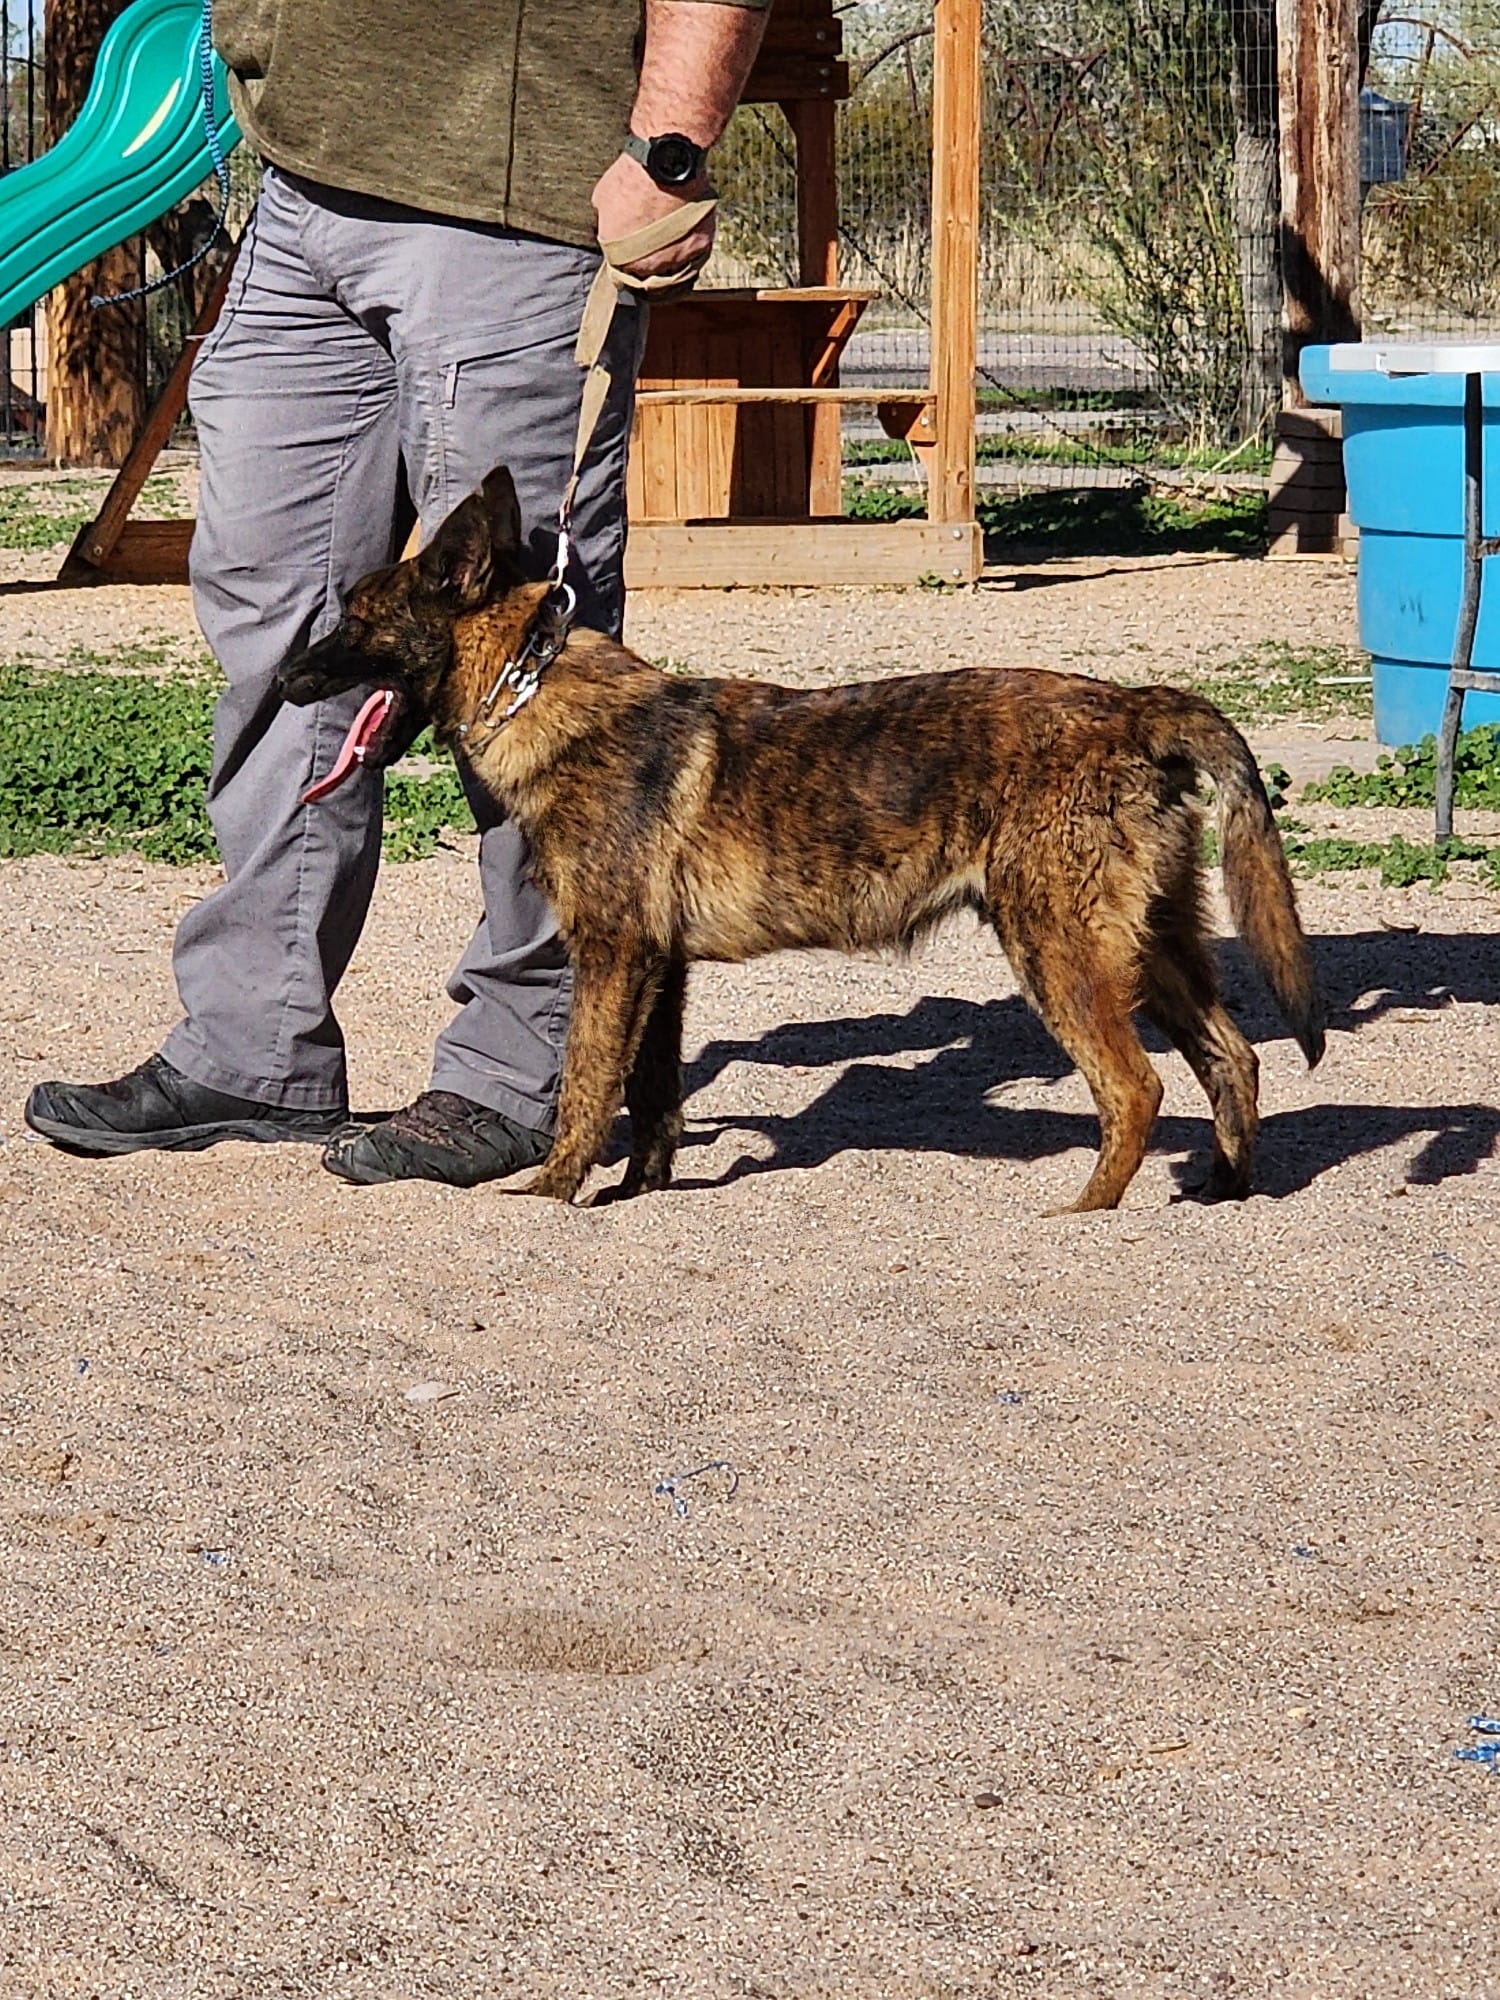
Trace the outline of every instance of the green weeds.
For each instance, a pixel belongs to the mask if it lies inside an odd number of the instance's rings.
[[[0,669],[0,857],[53,853],[106,854],[134,850],[151,860],[177,864],[213,860],[217,851],[203,803],[211,759],[211,718],[218,684],[200,671],[165,679],[84,668],[45,671],[18,664]],[[444,764],[430,775],[393,774],[387,781],[386,853],[396,860],[429,854],[446,831],[473,831],[473,822],[454,771]],[[435,754],[429,737],[413,753]]]
[[[1325,779],[1306,787],[1304,797],[1340,806],[1430,807],[1435,804],[1436,770],[1436,740],[1430,733],[1414,746],[1405,746],[1381,755],[1373,772],[1361,774],[1340,766]],[[1460,734],[1455,753],[1455,804],[1470,809],[1500,810],[1500,726],[1490,724]]]
[[[1252,555],[1264,550],[1266,507],[1262,493],[1236,494],[1210,501],[1169,496],[1135,487],[979,495],[975,510],[984,533],[986,560],[1073,556],[1213,552]],[[923,517],[926,505],[920,491],[886,482],[853,478],[844,483],[844,508],[850,519],[888,521]]]
[[[1284,834],[1287,854],[1297,871],[1311,876],[1377,868],[1383,887],[1406,887],[1422,881],[1439,884],[1446,880],[1454,861],[1473,861],[1483,864],[1484,875],[1491,885],[1500,889],[1500,846],[1454,838],[1442,847],[1411,843],[1399,834],[1384,842],[1365,842],[1333,836],[1302,837]]]
[[[61,479],[0,486],[0,549],[30,551],[65,547],[94,519],[108,489],[103,483],[84,479]],[[157,474],[146,481],[138,505],[143,514],[171,514],[181,505],[176,480],[169,474]]]
[[[1250,727],[1285,718],[1316,720],[1370,713],[1371,697],[1365,654],[1354,648],[1327,646],[1300,647],[1268,640],[1212,665],[1183,683],[1208,698],[1241,727]]]

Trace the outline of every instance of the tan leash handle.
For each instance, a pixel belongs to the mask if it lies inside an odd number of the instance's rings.
[[[607,398],[613,376],[602,358],[621,292],[626,289],[657,296],[690,289],[709,258],[706,250],[680,271],[642,276],[623,268],[690,235],[717,209],[717,197],[709,197],[686,204],[629,235],[600,243],[604,256],[586,302],[575,349],[575,360],[588,371],[583,391],[572,470],[559,514],[562,543],[559,551],[557,579],[566,563],[567,527],[585,456]]]

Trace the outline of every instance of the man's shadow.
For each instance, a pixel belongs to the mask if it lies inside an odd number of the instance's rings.
[[[713,1180],[678,1174],[681,1188],[721,1186],[755,1173],[815,1168],[847,1150],[921,1152],[1030,1161],[1098,1144],[1094,1115],[991,1102],[991,1095],[1024,1080],[1058,1081],[1073,1067],[1023,1000],[1013,997],[980,1003],[933,995],[905,1012],[780,1026],[755,1039],[711,1041],[684,1071],[688,1099],[738,1062],[812,1071],[837,1067],[840,1072],[814,1101],[790,1116],[739,1112],[694,1119],[684,1139],[685,1151],[712,1144],[725,1132],[742,1133],[770,1143],[767,1157],[743,1154]],[[1500,1109],[1485,1104],[1376,1106],[1332,1101],[1266,1117],[1261,1129],[1256,1189],[1275,1198],[1297,1192],[1335,1165],[1424,1134],[1426,1142],[1406,1173],[1410,1184],[1431,1185],[1474,1171],[1500,1146]],[[1500,941],[1480,936],[1379,932],[1311,940],[1332,1030],[1346,1033],[1397,1008],[1437,1010],[1455,999],[1500,1003]],[[1262,1043],[1287,1033],[1241,945],[1232,939],[1219,946],[1225,1001],[1249,1040]],[[1153,1150],[1189,1154],[1172,1169],[1185,1192],[1205,1178],[1212,1128],[1206,1116],[1161,1118],[1153,1135]],[[1142,1039],[1157,1053],[1168,1045],[1144,1022]],[[880,1059],[896,1055],[927,1057],[901,1068]]]

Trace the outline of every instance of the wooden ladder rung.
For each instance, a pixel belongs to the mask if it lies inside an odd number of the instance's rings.
[[[909,405],[933,405],[936,400],[935,392],[926,389],[778,387],[774,388],[706,387],[647,388],[636,391],[637,405],[716,405],[751,404],[814,405],[824,404]]]

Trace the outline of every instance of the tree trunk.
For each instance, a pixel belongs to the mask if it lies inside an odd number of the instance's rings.
[[[1232,95],[1235,122],[1234,199],[1246,349],[1234,429],[1240,438],[1268,434],[1282,398],[1282,276],[1280,264],[1280,224],[1281,210],[1275,0],[1244,0],[1234,10],[1235,59]]]
[[[1279,93],[1277,87],[1276,0],[1241,0],[1232,11],[1235,46],[1233,102],[1236,129],[1234,167],[1235,213],[1247,347],[1235,428],[1239,436],[1268,431],[1282,402],[1282,341],[1283,281],[1280,263]],[[1381,0],[1357,0],[1356,26],[1359,79],[1363,83]]]
[[[47,297],[47,447],[50,458],[58,464],[115,467],[122,462],[145,415],[144,367],[145,325],[144,301],[93,310],[88,299],[130,289],[141,282],[141,261],[137,245],[127,243],[88,265],[55,288]],[[123,10],[127,0],[47,0],[45,23],[45,96],[47,144],[56,144],[83,105],[103,34]]]
[[[1282,121],[1283,273],[1286,303],[1283,372],[1293,406],[1301,406],[1296,381],[1298,358],[1307,343],[1358,341],[1360,237],[1358,136],[1359,33],[1366,0],[1278,0],[1278,79]]]

